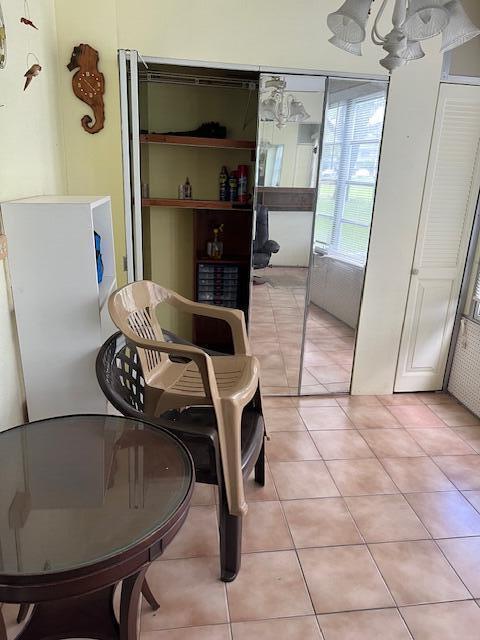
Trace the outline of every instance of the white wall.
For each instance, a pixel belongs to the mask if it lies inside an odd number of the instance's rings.
[[[434,40],[429,43],[429,52],[422,62],[396,71],[391,84],[388,100],[379,174],[363,300],[358,331],[357,347],[352,384],[353,394],[390,394],[393,390],[398,354],[407,299],[427,165],[439,87],[438,81],[441,67],[441,56],[434,54],[440,44]]]
[[[308,267],[310,255],[312,228],[312,213],[308,212],[288,211],[269,211],[269,238],[277,242],[280,246],[280,251],[272,256],[270,264],[274,266],[287,266]]]
[[[26,196],[61,192],[63,188],[63,148],[60,132],[60,112],[58,103],[56,30],[53,0],[45,0],[32,6],[32,17],[39,28],[37,31],[20,23],[24,5],[16,0],[1,0],[6,25],[8,53],[6,69],[0,70],[0,111],[0,202]],[[15,322],[8,280],[8,263],[0,264],[0,429],[23,422],[23,386],[17,351]],[[24,92],[24,74],[27,69],[27,55],[30,51],[36,54],[42,67],[41,73]],[[36,61],[30,56],[28,60],[28,67]]]
[[[328,256],[315,255],[311,279],[311,285],[310,298],[313,303],[353,328],[357,327],[365,270],[362,266],[349,263],[343,260]]]

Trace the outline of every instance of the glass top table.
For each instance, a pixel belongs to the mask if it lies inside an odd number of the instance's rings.
[[[143,568],[160,554],[182,524],[187,514],[194,482],[194,472],[190,454],[181,442],[164,430],[136,420],[113,416],[78,415],[38,421],[0,433],[0,602],[26,602],[25,595],[30,588],[32,603],[53,599],[70,594],[48,592],[48,585],[60,585],[64,576],[73,597],[91,589],[93,576],[102,576],[96,587],[106,587]],[[14,587],[21,586],[24,591],[22,601],[13,595]],[[76,579],[79,587],[73,588]]]

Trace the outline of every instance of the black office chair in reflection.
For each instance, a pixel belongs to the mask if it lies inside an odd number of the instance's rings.
[[[253,256],[253,269],[264,269],[269,265],[272,254],[276,254],[280,250],[280,246],[276,241],[269,239],[269,211],[266,206],[262,205],[257,208],[256,223]],[[254,275],[253,284],[265,284],[265,279]]]

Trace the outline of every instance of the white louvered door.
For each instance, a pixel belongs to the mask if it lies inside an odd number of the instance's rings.
[[[442,388],[448,354],[480,185],[480,86],[442,85],[440,92],[415,253],[394,391],[401,392],[438,390]]]

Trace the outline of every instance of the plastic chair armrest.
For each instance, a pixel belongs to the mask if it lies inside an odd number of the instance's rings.
[[[142,338],[132,333],[130,333],[125,337],[137,347],[150,350],[191,359],[197,366],[199,370],[207,397],[211,398],[213,393],[218,396],[217,385],[212,362],[210,356],[203,350],[195,346],[168,342],[156,341]]]
[[[190,313],[190,314],[219,319],[226,321],[229,325],[232,333],[235,355],[251,355],[251,351],[247,334],[244,314],[241,310],[222,307],[194,302],[178,296],[176,301],[179,308]]]

